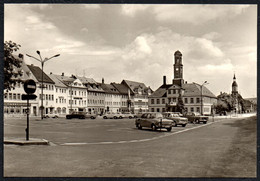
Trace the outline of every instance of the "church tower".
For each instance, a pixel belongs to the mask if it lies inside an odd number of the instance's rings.
[[[237,85],[235,74],[234,74],[232,86],[232,95],[237,95],[238,93],[238,83]]]
[[[178,49],[174,54],[174,66],[173,64],[174,71],[174,75],[173,84],[178,85],[179,85],[181,88],[184,82],[183,77],[183,71],[182,56],[181,52]]]

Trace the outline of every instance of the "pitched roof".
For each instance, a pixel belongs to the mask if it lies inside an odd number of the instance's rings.
[[[63,75],[56,75],[56,78],[60,80],[63,84],[67,85],[67,86],[73,82],[74,82],[75,78]]]
[[[54,81],[55,85],[56,86],[60,87],[64,87],[64,88],[68,86],[66,85],[59,79],[58,78],[59,75],[51,74],[48,76]]]
[[[147,88],[145,84],[143,83],[132,81],[127,80],[123,80],[121,83],[121,84],[125,83],[133,92],[135,88],[141,87],[143,89]]]
[[[104,93],[115,94],[120,94],[120,93],[113,85],[109,84],[100,84],[102,89],[106,92]]]
[[[45,83],[49,83],[54,84],[54,80],[53,82],[51,78],[50,80],[50,77],[41,70],[43,69],[41,69],[37,66],[31,65],[27,65],[27,66],[33,74],[38,81],[41,82],[42,80],[42,71],[43,73],[43,82]]]
[[[149,97],[166,97],[167,89],[168,88],[162,87],[164,88],[160,87],[157,89],[157,90],[152,93]]]
[[[128,95],[128,87],[126,85],[122,84],[115,83],[111,83],[111,85],[115,87],[119,92],[119,93],[123,94]]]
[[[183,84],[183,88],[185,89],[184,96],[196,96],[201,95],[201,89],[199,85],[194,83],[186,83],[188,84]],[[205,96],[209,97],[216,98],[216,97],[207,87],[203,86],[202,89],[202,95]]]
[[[77,78],[84,84],[90,83],[91,84],[97,84],[97,82],[92,78],[90,78],[77,76],[75,77]]]

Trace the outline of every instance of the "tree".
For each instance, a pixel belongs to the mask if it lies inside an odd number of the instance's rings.
[[[177,112],[183,113],[184,107],[184,105],[181,94],[179,94],[178,101],[176,106]]]
[[[20,49],[18,48],[22,46],[11,41],[5,41],[4,46],[4,89],[10,90],[15,88],[16,83],[20,81],[18,78],[18,77],[22,75],[22,71],[18,69],[21,67],[22,60],[18,58],[21,58],[21,54],[20,53],[17,59],[16,57],[12,54]]]

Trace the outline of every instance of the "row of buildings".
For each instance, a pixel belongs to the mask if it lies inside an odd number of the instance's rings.
[[[136,113],[149,111],[153,112],[178,111],[178,102],[182,100],[184,107],[184,111],[191,112],[200,112],[204,114],[211,114],[213,105],[217,103],[217,98],[206,86],[195,83],[187,83],[183,78],[183,72],[182,55],[180,51],[176,51],[174,55],[174,61],[173,70],[174,78],[171,84],[166,84],[166,76],[163,77],[162,85],[158,89],[154,91],[148,86],[141,82],[137,82],[123,79],[121,83],[105,83],[104,79],[100,82],[98,82],[93,79],[75,75],[68,76],[63,73],[59,75],[51,73],[48,75],[37,66],[33,65],[26,65],[23,60],[23,56],[19,56],[22,60],[22,65],[21,69],[23,74],[20,78],[22,80],[32,79],[36,82],[37,88],[35,93],[38,97],[34,100],[30,100],[30,114],[36,116],[41,115],[41,101],[43,97],[43,113],[46,114],[52,113],[63,114],[67,114],[72,111],[80,111],[101,114],[108,112],[126,112],[130,111]],[[22,83],[18,83],[13,91],[4,91],[4,111],[5,115],[24,115],[26,112],[26,101],[21,99],[22,94],[25,94]],[[42,80],[44,88],[43,95],[41,93],[41,84]]]

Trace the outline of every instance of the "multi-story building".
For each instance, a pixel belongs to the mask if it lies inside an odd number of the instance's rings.
[[[174,54],[174,63],[173,67],[174,71],[174,78],[171,84],[166,84],[166,76],[163,77],[163,83],[153,94],[149,96],[149,111],[156,112],[163,112],[168,111],[175,112],[179,111],[184,112],[198,112],[204,114],[211,114],[213,104],[217,104],[217,99],[215,95],[208,89],[202,84],[202,85],[195,83],[190,83],[184,82],[183,76],[183,72],[182,55],[180,51],[176,51]],[[184,110],[180,110],[180,102],[184,103]]]
[[[22,54],[20,54],[19,57],[14,55],[14,57],[21,60],[22,64],[21,63],[21,68],[18,68],[14,67],[14,71],[21,71],[23,75],[16,78],[22,80],[16,84],[15,89],[9,90],[4,90],[4,116],[26,116],[27,102],[26,100],[22,100],[22,94],[26,94],[23,87],[23,82],[28,79],[33,79],[37,84],[38,87],[39,85],[37,81],[37,80],[32,73],[26,64],[24,63]],[[38,115],[39,107],[38,103],[39,101],[39,96],[37,93],[37,89],[36,92],[37,98],[34,100],[30,100],[29,103],[29,114],[34,115]]]
[[[43,110],[43,114],[47,114],[55,112],[54,111],[54,107],[55,103],[54,99],[55,89],[55,85],[54,81],[51,80],[48,75],[41,71],[43,70],[38,67],[39,66],[34,66],[32,63],[31,65],[27,65],[33,75],[36,79],[36,84],[39,84],[38,89],[36,89],[37,93],[36,94],[39,98],[38,103],[39,111],[40,113],[42,109]],[[43,84],[43,95],[42,95],[42,82]],[[42,96],[43,96],[43,98],[42,100]],[[42,107],[43,105],[43,109]]]
[[[68,112],[68,106],[67,108],[68,100],[68,86],[64,84],[61,80],[58,79],[59,76],[54,74],[50,73],[49,77],[54,81],[55,85],[54,102],[55,100],[54,109],[54,113],[61,114],[67,114]]]
[[[121,109],[120,107],[121,112],[129,112],[134,110],[131,110],[132,105],[133,107],[133,96],[130,95],[130,90],[127,86],[123,84],[115,83],[114,82],[110,84],[120,93],[121,97]]]
[[[105,95],[105,112],[112,112],[117,113],[115,112],[119,112],[123,111],[121,110],[122,104],[121,99],[122,101],[122,96],[118,90],[111,84],[106,84],[104,83],[104,79],[102,79],[101,87],[104,91]]]
[[[96,82],[93,78],[88,78],[84,77],[76,76],[83,84],[87,89],[87,109],[86,111],[90,113],[101,114],[103,114],[105,110],[105,93],[103,89],[101,88],[100,84]]]
[[[132,81],[126,80],[124,80],[120,83],[126,86],[130,90],[131,100],[132,104],[131,111],[135,113],[143,112],[147,112],[148,110],[148,96],[151,95],[152,91],[153,90],[149,87],[148,87],[143,83]]]
[[[67,110],[69,110],[67,113],[74,111],[86,112],[87,110],[88,102],[87,104],[88,96],[88,91],[83,81],[73,75],[69,76],[65,76],[63,72],[62,75],[56,75],[56,78],[60,80],[61,82],[67,86],[67,96],[66,100],[68,100],[67,103]]]

